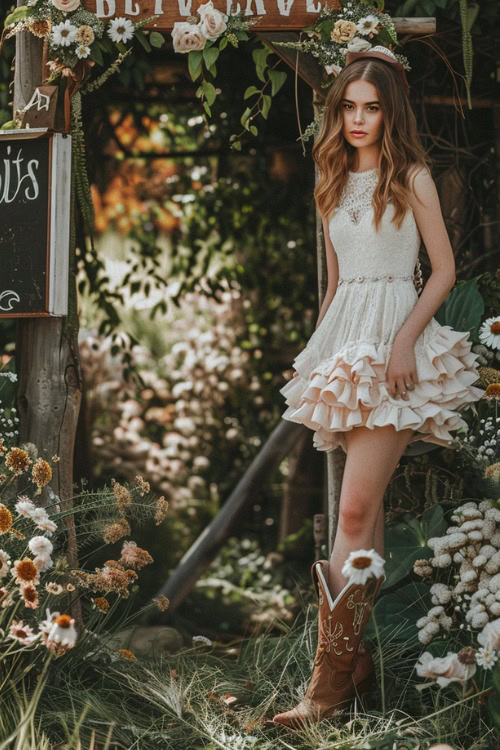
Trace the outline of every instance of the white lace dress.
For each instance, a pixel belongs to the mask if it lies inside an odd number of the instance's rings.
[[[408,394],[409,399],[393,398],[388,392],[385,377],[394,338],[418,300],[413,278],[421,239],[412,210],[408,211],[399,230],[392,224],[393,205],[389,204],[383,215],[378,233],[373,226],[372,196],[378,179],[378,168],[350,174],[338,207],[329,222],[330,236],[338,257],[339,281],[335,295],[320,324],[292,364],[299,375],[287,382],[281,390],[288,406],[282,417],[288,420],[301,423],[314,430],[313,444],[319,450],[329,451],[339,445],[346,451],[345,432],[360,424],[371,428],[392,424],[398,430],[410,428],[416,431],[409,442],[421,440],[448,447],[453,437],[450,432],[467,424],[455,410],[482,397],[483,391],[472,385],[479,378],[475,363],[478,355],[471,352],[469,333],[456,331],[449,326],[441,326],[433,317],[416,341],[415,352],[418,382]]]

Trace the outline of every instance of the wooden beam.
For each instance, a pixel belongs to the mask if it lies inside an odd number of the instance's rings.
[[[271,48],[274,53],[278,56],[293,70],[297,70],[298,75],[315,91],[324,99],[328,90],[324,85],[328,79],[323,67],[311,53],[306,53],[292,48],[277,46],[275,42],[299,42],[300,34],[290,28],[286,30],[276,31],[257,31],[257,25],[253,33]],[[393,18],[397,33],[415,34],[434,33],[436,29],[436,18]]]
[[[53,477],[50,487],[60,499],[60,509],[66,511],[72,509],[73,481],[73,456],[77,421],[81,397],[81,377],[78,356],[76,302],[76,288],[74,274],[70,274],[73,294],[70,309],[71,318],[31,318],[17,320],[16,365],[19,373],[18,406],[20,420],[19,433],[20,442],[30,442],[36,445],[40,456],[51,463],[52,456],[59,455],[60,461],[53,464]],[[16,58],[14,88],[14,111],[21,109],[30,99],[36,86],[41,83],[42,44],[30,32],[21,32],[16,35]],[[68,536],[67,554],[70,567],[78,567],[76,536],[73,515],[67,515],[64,522]],[[71,611],[78,623],[82,625],[80,601],[73,593]],[[51,501],[45,489],[39,500],[39,504],[46,505]],[[30,237],[26,236],[26,256],[30,249]]]
[[[307,429],[302,425],[281,419],[211,523],[207,526],[181,560],[177,568],[156,595],[166,595],[170,601],[169,609],[162,615],[158,613],[148,613],[145,618],[145,622],[157,622],[167,620],[189,593],[227,539],[232,528],[239,515],[249,502],[254,501],[257,494],[295,444],[300,431]]]
[[[213,0],[214,7],[224,13],[234,15],[241,14],[242,20],[252,20],[257,18],[258,22],[252,29],[260,32],[300,30],[314,23],[315,18],[321,10],[322,4],[320,0]],[[159,31],[171,31],[175,22],[186,22],[189,16],[197,17],[197,9],[206,1],[196,0],[138,0],[83,0],[83,6],[98,15],[104,21],[118,16],[128,18],[135,22],[153,15],[160,16],[157,20],[146,25],[145,28],[154,28]],[[422,34],[435,32],[435,18],[431,17],[404,18],[394,17],[393,21],[397,32],[403,34]],[[339,0],[329,0],[328,4],[333,8],[340,8]]]

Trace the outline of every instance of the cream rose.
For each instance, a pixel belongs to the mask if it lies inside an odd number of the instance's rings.
[[[80,6],[80,0],[51,0],[52,4],[59,10],[66,13],[74,11]]]
[[[342,71],[342,67],[336,64],[332,63],[333,64],[325,65],[324,68],[325,70],[328,75],[332,75],[336,76]]]
[[[477,637],[478,642],[485,648],[492,651],[496,650],[500,651],[500,618],[497,619],[486,624],[481,632]]]
[[[88,46],[94,41],[95,37],[92,27],[87,25],[83,25],[78,28],[76,35],[76,39],[81,45]]]
[[[346,43],[351,41],[355,35],[357,30],[356,24],[350,21],[337,20],[331,32],[331,40],[337,43]]]
[[[186,53],[197,50],[202,50],[205,46],[206,42],[206,38],[201,31],[198,24],[191,24],[187,22],[175,22],[172,31],[173,46],[175,52]]]
[[[199,6],[198,10],[201,20],[199,27],[203,35],[208,39],[213,40],[220,36],[226,29],[228,16],[217,9],[214,8],[212,0],[207,0],[209,1]]]
[[[355,52],[359,52],[368,50],[372,48],[372,46],[370,42],[366,40],[359,37],[355,37],[347,46],[347,51]]]
[[[445,687],[451,682],[458,682],[463,684],[476,673],[476,664],[465,664],[461,662],[457,654],[449,651],[446,657],[433,657],[430,652],[424,652],[420,657],[416,667],[417,674],[422,677],[434,679],[440,687]]]

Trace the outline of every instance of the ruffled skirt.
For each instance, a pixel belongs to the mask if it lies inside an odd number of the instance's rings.
[[[282,417],[291,421],[301,423],[314,430],[313,444],[319,450],[328,451],[340,446],[347,451],[344,433],[356,426],[365,426],[372,429],[378,426],[393,425],[397,431],[411,427],[415,432],[409,442],[420,440],[447,447],[454,438],[450,432],[467,426],[456,410],[481,398],[483,390],[472,385],[479,377],[475,364],[478,355],[471,352],[471,343],[468,332],[459,332],[446,325],[442,327],[433,317],[414,345],[418,380],[413,391],[408,391],[408,400],[390,397],[385,379],[395,334],[404,320],[398,315],[393,318],[388,342],[352,338],[353,330],[344,331],[352,336],[335,351],[325,351],[329,336],[325,334],[323,323],[329,326],[342,323],[339,316],[329,310],[307,346],[295,359],[293,365],[298,374],[280,389],[288,406]],[[406,319],[409,308],[401,316]]]

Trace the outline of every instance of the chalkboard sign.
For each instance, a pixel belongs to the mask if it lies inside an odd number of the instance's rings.
[[[59,316],[67,314],[71,165],[71,136],[50,132],[45,128],[33,128],[25,130],[0,131],[0,317],[28,317]]]

